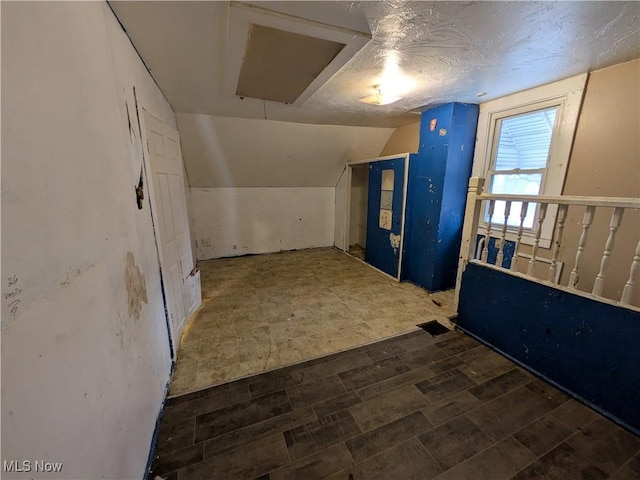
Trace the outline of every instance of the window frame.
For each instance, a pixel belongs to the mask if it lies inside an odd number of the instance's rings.
[[[498,122],[504,118],[554,106],[558,107],[546,166],[542,176],[539,195],[561,195],[565,180],[580,109],[588,74],[584,73],[570,78],[503,97],[480,104],[476,146],[473,163],[472,175],[486,178],[486,190],[490,183],[495,155],[498,145]],[[540,246],[544,248],[550,248],[557,212],[557,205],[549,205],[546,218],[542,226]],[[533,244],[538,221],[538,209],[536,205],[533,227],[529,229],[523,229],[522,243]],[[515,240],[518,227],[507,226],[507,240]],[[486,223],[482,214],[478,234],[486,234]],[[492,224],[492,232],[497,233],[497,228],[503,228],[501,224]],[[482,211],[486,211],[486,205],[482,205]]]

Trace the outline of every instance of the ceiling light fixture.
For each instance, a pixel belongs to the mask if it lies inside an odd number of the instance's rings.
[[[395,51],[388,51],[385,55],[383,71],[381,77],[377,83],[384,92],[396,96],[401,96],[413,90],[416,85],[416,81],[412,78],[404,73],[400,66],[401,60],[399,53]]]
[[[405,74],[400,67],[401,59],[399,53],[393,50],[388,50],[384,55],[384,63],[382,72],[374,87],[376,93],[359,100],[365,103],[375,105],[385,105],[390,104],[399,100],[406,94],[414,89],[416,84],[415,80]]]
[[[366,103],[372,105],[387,105],[395,102],[401,99],[402,97],[390,95],[384,93],[379,85],[375,85],[374,89],[378,92],[374,94],[360,99],[361,102]]]

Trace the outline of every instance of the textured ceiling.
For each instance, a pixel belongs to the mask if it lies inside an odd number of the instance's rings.
[[[247,98],[225,97],[222,92],[226,56],[244,54],[226,41],[230,2],[118,2],[110,4],[176,112],[250,118],[264,118],[294,122],[395,127],[419,120],[412,112],[424,110],[429,106],[451,101],[478,103],[571,76],[640,57],[640,2],[371,2],[256,2],[260,7],[338,27],[371,33],[372,40],[347,64],[300,107]],[[371,106],[357,100],[373,93],[373,85],[390,83],[395,87],[405,87],[402,100],[387,106]],[[406,82],[395,80],[392,75],[401,75]]]

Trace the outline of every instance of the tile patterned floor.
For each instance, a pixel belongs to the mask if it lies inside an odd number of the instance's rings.
[[[454,313],[452,292],[429,293],[409,283],[398,283],[348,255],[331,248],[323,248],[289,252],[214,260],[200,263],[203,292],[203,306],[185,330],[179,351],[177,365],[170,391],[171,396],[182,394],[256,373],[332,353],[413,330],[416,324],[436,319],[444,320]]]
[[[354,244],[356,245],[350,246],[349,251],[348,253],[356,258],[357,258],[364,261],[365,259],[365,249],[360,246],[359,244]]]
[[[575,401],[469,337],[454,331],[434,338],[421,330],[401,336],[168,400],[150,476],[174,480],[220,479],[231,480],[328,479],[332,480],[495,479],[640,479],[640,439]]]

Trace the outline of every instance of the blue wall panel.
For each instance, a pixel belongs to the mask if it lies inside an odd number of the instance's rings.
[[[438,133],[442,129],[450,135],[449,129],[454,105],[450,103],[424,112],[421,117],[419,153],[410,156],[410,172],[407,198],[408,208],[407,223],[408,227],[405,239],[405,251],[403,257],[403,277],[429,290],[434,290],[434,280],[437,261],[437,249],[439,222],[447,163],[448,151],[448,139]],[[433,118],[438,122],[434,131],[430,131],[429,124]]]
[[[476,264],[469,264],[464,272],[460,297],[458,326],[588,403],[636,433],[640,435],[640,313],[576,295]]]
[[[411,155],[407,201],[407,223],[402,277],[432,291],[454,287],[466,198],[468,181],[471,173],[478,114],[478,105],[450,103],[424,112],[421,117],[419,154]],[[432,131],[431,126],[434,119],[436,124]]]
[[[444,182],[442,203],[439,222],[439,235],[437,245],[437,266],[436,271],[440,282],[437,286],[439,290],[455,287],[459,252],[461,244],[461,236],[469,179],[471,175],[479,111],[478,105],[454,103],[450,128],[452,133],[448,141],[448,149],[447,168]]]
[[[365,261],[395,278],[398,274],[400,249],[393,246],[390,239],[390,234],[401,235],[405,158],[373,162],[369,164],[369,179]],[[392,205],[392,227],[391,231],[379,227],[379,221],[381,194],[382,170],[394,170],[394,185]]]

